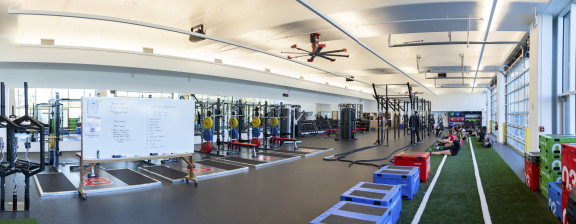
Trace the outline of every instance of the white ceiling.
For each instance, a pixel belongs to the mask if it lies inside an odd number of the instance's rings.
[[[318,58],[312,63],[316,66],[370,83],[382,84],[391,83],[407,83],[409,79],[395,70],[303,6],[294,0],[115,0],[23,0],[21,5],[14,6],[21,9],[72,12],[114,17],[152,23],[187,30],[198,24],[204,24],[209,36],[232,41],[278,54],[296,44],[305,49],[310,49],[309,33],[320,32],[320,42],[327,45],[326,50],[347,49],[350,56],[331,62]],[[448,77],[466,77],[466,79],[454,79],[438,80],[435,85],[458,84],[472,84],[481,51],[482,45],[445,45],[402,47],[388,47],[413,41],[438,42],[459,41],[483,41],[493,0],[449,0],[437,1],[415,0],[357,0],[353,1],[309,0],[312,4],[389,61],[437,93],[456,92],[470,92],[470,88],[434,88],[436,80],[424,78],[436,76],[437,71],[450,71]],[[102,21],[57,17],[35,16],[20,16],[16,19],[3,15],[1,34],[13,35],[15,42],[25,44],[39,44],[41,38],[54,38],[57,45],[118,49],[141,52],[143,46],[154,48],[155,53],[207,60],[222,59],[224,63],[259,69],[270,68],[273,72],[304,79],[370,92],[372,87],[356,82],[347,82],[342,78],[274,57],[208,40],[192,43],[187,36],[148,28]],[[521,41],[527,33],[534,13],[546,7],[547,0],[499,0],[487,41]],[[478,73],[478,77],[491,77],[495,74],[494,70],[502,65],[516,45],[487,45],[479,69],[492,71]],[[476,84],[487,84],[491,79],[477,79]],[[444,18],[472,18],[469,20],[441,20]],[[13,1],[3,0],[2,6],[10,5]],[[418,71],[417,66],[417,54],[421,57]],[[292,60],[306,61],[306,57]],[[463,56],[464,73],[460,54]],[[405,20],[429,20],[407,22]],[[415,90],[423,92],[422,87]]]

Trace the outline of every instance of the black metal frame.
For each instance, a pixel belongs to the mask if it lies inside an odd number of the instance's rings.
[[[4,83],[1,83],[1,106],[0,127],[3,127],[7,129],[7,158],[9,165],[5,166],[3,162],[0,172],[1,183],[0,210],[4,211],[5,207],[4,203],[5,199],[5,177],[19,173],[22,173],[25,177],[25,210],[30,210],[30,177],[45,170],[45,163],[44,159],[45,155],[45,135],[44,131],[45,125],[28,115],[28,85],[26,81],[24,84],[25,102],[25,115],[13,121],[13,122],[5,116],[5,92]],[[17,145],[13,144],[16,142],[15,133],[27,133],[29,132],[38,132],[40,136],[40,158],[38,163],[19,159],[17,161]],[[13,211],[17,211],[18,197],[17,191],[13,191]]]

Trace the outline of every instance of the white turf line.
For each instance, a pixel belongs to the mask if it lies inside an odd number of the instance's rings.
[[[479,194],[480,198],[481,205],[484,221],[484,223],[489,224],[491,224],[491,219],[485,196],[480,177],[477,164],[475,157],[475,155],[471,141],[471,139],[469,139],[470,146],[471,150],[475,172],[475,175]]]
[[[414,218],[412,222],[412,224],[417,224],[420,220],[426,206],[428,200],[437,180],[440,174],[444,164],[447,157],[445,154],[433,179],[420,205]]]

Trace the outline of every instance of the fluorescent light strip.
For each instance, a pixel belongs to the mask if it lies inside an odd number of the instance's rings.
[[[491,10],[490,16],[489,18],[487,27],[484,39],[484,42],[486,42],[489,34],[490,29],[494,14],[497,3],[497,0],[493,0],[493,4]],[[476,71],[473,82],[472,87],[471,93],[473,93],[478,72],[483,56],[486,44],[483,44],[478,62]]]
[[[319,67],[295,60],[288,59],[282,55],[276,54],[252,47],[238,43],[218,38],[189,31],[156,24],[113,17],[94,15],[90,14],[74,13],[53,11],[31,10],[12,9],[10,7],[7,14],[30,15],[51,16],[77,18],[121,23],[145,27],[167,31],[177,33],[199,37],[222,43],[228,44],[234,46],[257,52],[292,62],[311,68],[330,74],[344,78],[351,79],[357,82],[371,86],[373,84],[355,79],[354,78],[330,71],[324,69]]]
[[[319,16],[339,30],[343,33],[345,34],[361,46],[373,54],[392,67],[424,88],[430,92],[435,95],[438,95],[426,87],[421,83],[388,61],[372,49],[355,37],[350,33],[343,28],[338,24],[327,16],[311,5],[305,0],[295,0]]]

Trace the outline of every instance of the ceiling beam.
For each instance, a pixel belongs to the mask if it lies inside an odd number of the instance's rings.
[[[517,45],[521,44],[521,42],[513,41],[494,41],[490,42],[484,41],[469,41],[471,42],[463,41],[448,41],[446,42],[417,42],[407,43],[401,44],[389,45],[390,48],[397,47],[408,47],[419,46],[440,45],[468,45],[466,44],[475,45],[481,44],[486,45]]]
[[[341,26],[334,21],[326,15],[311,5],[308,1],[304,0],[295,0],[320,17],[333,26],[349,37],[361,46],[392,67],[413,81],[421,85],[425,89],[436,96],[437,94],[428,88],[423,85],[417,80],[402,70],[385,59],[379,54],[364,43],[355,37]]]
[[[490,29],[494,15],[494,14],[498,0],[493,0],[493,1],[490,14],[486,31],[484,38],[484,42],[486,42],[487,41],[490,30]],[[471,94],[472,93],[473,93],[479,68],[482,60],[486,44],[483,44],[482,47],[479,58],[474,79],[472,86]]]
[[[351,79],[357,82],[367,85],[373,85],[370,83],[353,78],[353,77],[344,75],[321,68],[310,64],[295,60],[291,60],[283,55],[277,54],[253,47],[231,41],[210,36],[198,33],[162,25],[127,19],[89,14],[64,12],[54,11],[32,10],[15,9],[9,8],[7,14],[25,15],[52,16],[59,17],[64,17],[84,19],[95,20],[119,23],[145,27],[176,33],[202,38],[230,45],[257,52],[305,66],[313,69],[344,78]]]

